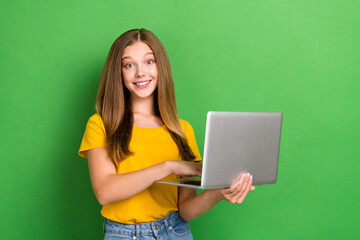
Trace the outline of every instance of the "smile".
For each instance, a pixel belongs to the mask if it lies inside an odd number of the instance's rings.
[[[145,87],[149,85],[152,80],[147,80],[149,81],[138,82],[132,83],[138,87]]]

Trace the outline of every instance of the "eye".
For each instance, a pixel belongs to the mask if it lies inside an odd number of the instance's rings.
[[[148,60],[147,59],[146,64],[150,64],[149,65],[154,63],[156,61],[152,60]]]
[[[124,67],[125,69],[129,69],[135,66],[133,65],[135,64],[129,63],[127,64],[125,64]]]

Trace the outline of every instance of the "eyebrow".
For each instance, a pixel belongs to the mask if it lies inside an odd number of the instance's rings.
[[[147,55],[152,54],[150,55],[154,55],[153,52],[149,52],[145,54],[144,57]],[[122,60],[128,58],[132,58],[129,56],[126,56],[122,57]]]

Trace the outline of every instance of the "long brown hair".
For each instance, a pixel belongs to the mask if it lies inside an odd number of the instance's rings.
[[[122,64],[121,58],[126,47],[133,44],[137,41],[141,41],[147,44],[152,50],[154,54],[158,73],[158,85],[155,91],[155,99],[154,103],[155,113],[161,118],[178,148],[181,159],[188,161],[195,159],[195,156],[189,146],[184,132],[179,121],[176,105],[173,78],[169,59],[164,47],[158,38],[151,32],[145,29],[134,29],[126,32],[116,39],[111,47],[102,72],[99,85],[96,102],[96,109],[103,120],[107,137],[107,141],[109,154],[117,167],[120,161],[133,154],[129,148],[129,144],[131,139],[133,124],[133,116],[129,91],[123,84],[121,68]]]

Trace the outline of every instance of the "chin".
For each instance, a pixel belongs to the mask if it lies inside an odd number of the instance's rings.
[[[147,93],[140,93],[142,94],[136,93],[132,93],[132,95],[136,98],[142,99],[146,99],[152,97],[154,97],[154,91]]]

